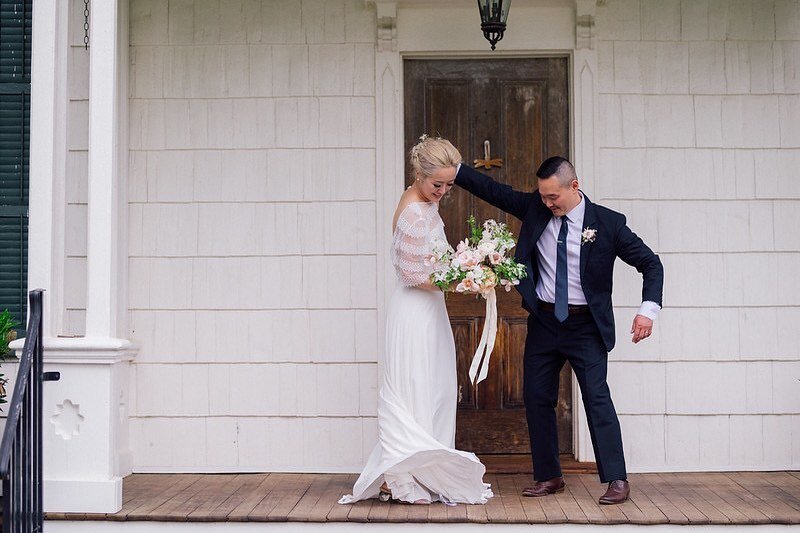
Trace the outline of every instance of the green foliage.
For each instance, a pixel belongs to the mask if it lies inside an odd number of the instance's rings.
[[[467,220],[469,231],[468,237],[470,245],[475,246],[479,243],[483,235],[482,229],[477,226],[476,220],[473,215],[470,215]]]
[[[5,359],[12,359],[13,356],[9,347],[9,343],[16,339],[16,329],[20,324],[14,319],[8,310],[4,310],[0,315],[0,360]],[[5,387],[8,381],[0,372],[0,404],[7,403],[6,397],[7,395]]]
[[[494,266],[494,270],[500,279],[507,279],[511,280],[516,279],[521,279],[527,276],[527,271],[524,265],[516,262],[513,258],[506,258],[503,262]]]
[[[16,328],[21,324],[12,318],[12,316],[8,310],[4,310],[0,315],[0,359],[8,359],[13,358],[9,347],[9,343],[16,339]]]

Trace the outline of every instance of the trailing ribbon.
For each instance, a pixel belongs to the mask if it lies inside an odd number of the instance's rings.
[[[476,385],[482,381],[487,377],[491,353],[494,347],[497,329],[497,316],[496,293],[494,288],[482,294],[486,300],[486,315],[482,335],[477,349],[474,355],[469,371],[470,382]]]

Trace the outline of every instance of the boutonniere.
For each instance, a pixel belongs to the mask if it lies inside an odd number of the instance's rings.
[[[591,243],[595,241],[597,233],[596,229],[586,227],[581,234],[581,244]]]

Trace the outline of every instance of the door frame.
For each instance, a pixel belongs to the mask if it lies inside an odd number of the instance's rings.
[[[599,84],[597,78],[598,55],[594,32],[595,0],[566,0],[550,5],[525,4],[510,14],[521,28],[528,18],[533,26],[547,20],[553,22],[546,33],[521,30],[492,53],[475,24],[467,26],[475,34],[465,39],[444,31],[425,31],[426,26],[443,20],[454,26],[473,19],[474,4],[456,6],[452,4],[439,7],[434,0],[395,1],[371,0],[376,6],[377,43],[375,57],[375,155],[377,240],[376,247],[378,339],[385,335],[386,306],[395,287],[395,278],[389,255],[392,216],[398,199],[404,188],[404,113],[403,72],[405,59],[455,59],[568,57],[569,66],[570,153],[582,182],[582,187],[591,198],[597,189],[598,135],[597,129]],[[578,384],[573,374],[573,449],[576,460],[583,462],[595,461]],[[377,358],[379,375],[383,372],[383,344],[379,342]],[[509,32],[514,28],[509,21]]]

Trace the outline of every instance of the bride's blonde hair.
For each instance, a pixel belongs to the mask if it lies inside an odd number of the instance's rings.
[[[419,140],[410,150],[410,163],[414,173],[414,177],[418,179],[425,179],[442,168],[457,166],[462,160],[460,152],[455,148],[451,142],[446,139],[439,137],[431,137],[427,135],[422,135]]]

